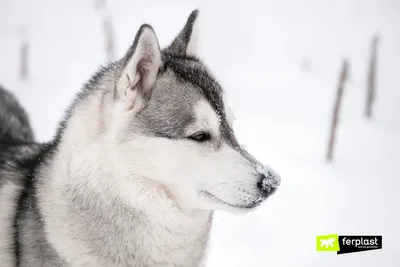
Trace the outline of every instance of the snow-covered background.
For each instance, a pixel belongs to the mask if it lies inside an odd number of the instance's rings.
[[[379,266],[383,267],[400,266],[400,190],[400,0],[294,0],[198,1],[178,0],[162,1],[108,0],[106,11],[94,10],[94,0],[0,0],[0,83],[17,95],[30,114],[39,141],[47,141],[53,136],[57,123],[73,96],[100,65],[105,63],[105,46],[101,18],[106,15],[112,18],[116,37],[116,54],[121,57],[131,43],[137,30],[143,22],[153,25],[162,46],[167,45],[183,26],[190,12],[197,7],[201,10],[201,39],[202,57],[229,93],[237,117],[235,128],[240,139],[251,152],[277,170],[283,176],[283,183],[277,194],[256,211],[243,217],[217,212],[212,235],[208,267],[239,266]],[[383,235],[383,250],[343,255],[315,252],[315,235],[331,233],[363,235],[368,234]],[[329,165],[324,159],[334,98],[341,61],[346,56],[350,62],[350,80],[345,89],[334,162]],[[371,36],[378,32],[381,38],[378,54],[377,100],[375,104],[373,120],[367,121],[363,115],[366,92],[367,66]],[[30,43],[29,80],[22,83],[18,78],[20,33],[17,26],[23,22],[26,26],[26,35]],[[309,68],[305,71],[303,62],[308,62]]]

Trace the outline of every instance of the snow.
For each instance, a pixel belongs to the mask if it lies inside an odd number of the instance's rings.
[[[0,83],[14,91],[30,114],[38,140],[47,141],[54,135],[55,128],[69,102],[82,85],[105,60],[105,52],[101,16],[111,16],[116,33],[117,56],[121,56],[131,43],[137,30],[143,22],[153,25],[162,46],[167,45],[181,28],[190,12],[198,6],[201,11],[201,46],[203,58],[224,86],[236,111],[235,131],[250,152],[264,161],[281,175],[282,183],[276,194],[255,212],[242,216],[217,212],[211,238],[210,251],[206,267],[227,266],[400,266],[399,174],[400,152],[400,30],[400,2],[395,0],[346,0],[216,1],[148,1],[120,0],[108,1],[106,13],[94,10],[94,1],[70,0],[1,0],[0,5]],[[383,250],[343,255],[315,252],[315,236],[330,233],[362,235],[383,235]],[[350,63],[350,79],[345,88],[333,164],[327,164],[324,160],[334,96],[341,62],[346,56]],[[366,78],[371,36],[377,32],[381,38],[378,55],[377,99],[374,108],[374,118],[368,122],[363,115],[366,92]],[[29,80],[24,82],[18,79],[18,49],[21,37],[17,26],[25,22],[31,51]]]

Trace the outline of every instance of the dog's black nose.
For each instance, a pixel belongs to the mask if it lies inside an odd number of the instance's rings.
[[[262,171],[258,171],[260,174],[260,179],[257,185],[261,192],[264,197],[266,197],[272,195],[276,191],[280,184],[280,176],[272,170],[264,168]]]

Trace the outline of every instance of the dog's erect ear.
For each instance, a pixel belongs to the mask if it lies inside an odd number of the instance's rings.
[[[161,52],[159,46],[158,40],[153,29],[150,25],[145,24],[140,27],[133,44],[129,49],[124,58],[124,66],[121,75],[116,84],[116,89],[119,96],[126,103],[127,108],[132,108],[139,95],[143,99],[144,94],[148,93],[154,86],[157,78],[158,72],[162,64],[161,57]]]
[[[183,29],[174,40],[170,46],[165,49],[165,51],[170,53],[182,55],[197,56],[198,52],[198,34],[199,36],[198,27],[198,17],[199,11],[195,9],[190,15],[188,19],[186,24]]]

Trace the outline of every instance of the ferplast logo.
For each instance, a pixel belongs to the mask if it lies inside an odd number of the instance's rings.
[[[324,252],[337,252],[337,254],[343,254],[359,252],[365,251],[382,249],[382,236],[377,236],[367,235],[361,236],[351,235],[343,236],[336,234],[325,235],[317,236],[316,241],[316,250]]]
[[[325,235],[317,236],[316,241],[316,250],[319,251],[336,252],[340,250],[339,243],[339,238],[337,234],[328,234],[330,235]]]

